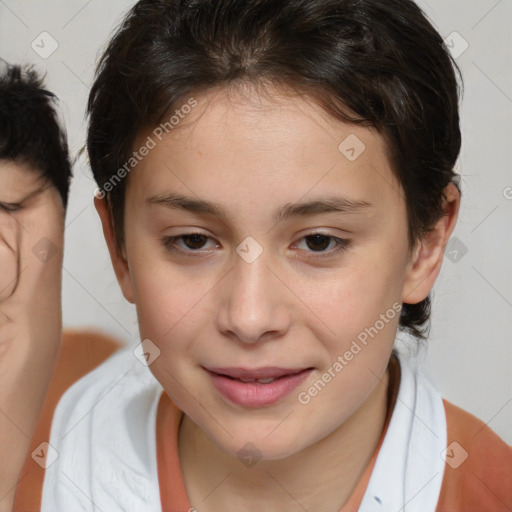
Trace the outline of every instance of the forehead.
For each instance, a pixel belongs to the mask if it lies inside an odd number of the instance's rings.
[[[204,93],[187,97],[165,118],[160,126],[149,129],[140,134],[134,146],[135,151],[150,143],[152,149],[139,162],[128,183],[128,188],[140,198],[144,195],[154,194],[167,188],[222,202],[227,201],[240,206],[258,201],[298,200],[300,196],[338,192],[355,200],[381,202],[382,206],[402,199],[402,192],[389,164],[385,142],[375,130],[343,122],[333,118],[309,97],[282,90],[268,90],[263,94],[253,88],[238,90],[217,88]]]
[[[34,167],[28,164],[9,160],[0,159],[0,201],[5,202],[17,202],[23,196],[30,192],[35,188],[41,185],[43,179],[41,173],[37,171]]]

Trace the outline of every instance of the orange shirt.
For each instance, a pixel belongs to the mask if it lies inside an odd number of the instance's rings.
[[[483,422],[464,410],[448,402],[443,400],[447,418],[447,445],[449,449],[446,455],[445,471],[439,500],[436,512],[468,511],[483,512],[512,512],[512,448],[502,440]]]

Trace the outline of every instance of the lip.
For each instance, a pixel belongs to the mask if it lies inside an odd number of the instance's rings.
[[[235,379],[256,379],[279,378],[286,375],[292,375],[300,372],[306,368],[287,368],[289,369],[278,367],[263,367],[251,369],[239,367],[227,367],[223,368],[211,367],[206,367],[205,369],[210,372],[222,375],[225,375]]]
[[[309,376],[314,368],[303,368],[287,369],[275,367],[267,367],[251,369],[229,367],[231,368],[204,368],[209,374],[215,387],[226,399],[240,406],[256,408],[272,405],[287,396]],[[256,379],[272,379],[276,379],[269,383],[259,383]],[[253,382],[244,382],[240,379],[248,380],[255,379]]]

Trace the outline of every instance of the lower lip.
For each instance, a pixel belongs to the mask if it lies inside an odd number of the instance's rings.
[[[217,390],[226,398],[235,404],[247,407],[262,407],[272,405],[289,394],[308,377],[312,370],[311,368],[289,376],[284,376],[267,384],[261,384],[257,382],[244,382],[210,372],[209,373]]]

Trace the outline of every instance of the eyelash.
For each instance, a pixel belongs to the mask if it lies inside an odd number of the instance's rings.
[[[20,210],[21,209],[21,205],[17,204],[3,203],[0,202],[0,210],[3,211],[10,213],[16,212]]]
[[[308,251],[313,259],[322,259],[331,257],[348,249],[351,244],[351,240],[339,238],[322,232],[313,232],[313,233],[303,236],[301,240],[316,236],[321,236],[335,241],[337,245],[335,249],[327,252],[325,251]],[[190,237],[195,235],[210,239],[212,238],[200,232],[193,232],[175,236],[167,236],[162,239],[162,243],[167,250],[184,255],[188,257],[201,257],[201,249],[193,250],[184,250],[177,247],[175,242],[186,237]]]

